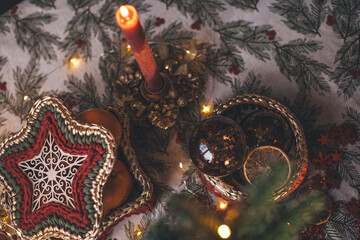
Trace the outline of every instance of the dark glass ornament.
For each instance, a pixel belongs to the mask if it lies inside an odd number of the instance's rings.
[[[243,166],[245,154],[247,149],[245,137],[241,128],[238,124],[229,118],[221,116],[217,116],[208,118],[202,121],[197,127],[190,138],[189,143],[189,151],[191,159],[199,170],[204,173],[213,176],[226,176],[237,170]]]
[[[272,111],[268,110],[259,110],[250,114],[243,121],[242,127],[246,136],[246,140],[248,145],[250,149],[261,146],[271,145],[279,148],[288,153],[292,143],[292,132],[290,128],[288,123],[278,114]]]

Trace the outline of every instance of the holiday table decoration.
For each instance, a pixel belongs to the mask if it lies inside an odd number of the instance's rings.
[[[254,184],[267,170],[270,176],[279,175],[279,180],[276,186],[275,184],[276,189],[281,188],[288,180],[290,176],[291,170],[291,164],[289,159],[287,155],[280,149],[276,147],[272,146],[262,146],[253,149],[248,155],[245,162],[243,169],[244,177],[250,184]]]
[[[243,166],[245,155],[247,150],[245,137],[242,130],[237,123],[230,119],[222,116],[217,116],[215,117],[208,118],[199,123],[189,140],[189,151],[191,159],[198,169],[204,173],[213,176],[223,176],[228,175],[235,171],[239,170]]]
[[[278,102],[267,97],[253,94],[247,94],[243,95],[240,95],[220,103],[212,112],[211,116],[225,116],[233,119],[240,124],[243,120],[244,117],[259,109],[259,108],[273,111],[281,116],[289,125],[295,140],[295,149],[291,152],[288,155],[290,162],[290,175],[287,181],[281,188],[274,191],[273,198],[275,200],[280,200],[296,189],[301,183],[305,176],[308,165],[306,143],[304,133],[302,127],[296,117],[292,114],[290,110]],[[245,194],[241,186],[247,183],[234,184],[232,182],[232,178],[238,178],[238,176],[233,176],[231,175],[225,178],[216,177],[200,173],[200,177],[203,179],[204,183],[210,187],[214,192],[229,200],[241,200]],[[235,179],[236,183],[240,182]],[[236,171],[234,174],[237,175]]]
[[[102,199],[104,185],[111,172],[115,159],[115,141],[109,131],[102,127],[81,124],[74,119],[61,101],[54,97],[43,97],[34,104],[23,127],[20,131],[9,136],[0,146],[0,180],[4,188],[4,193],[8,199],[4,204],[5,209],[9,212],[12,224],[21,231],[22,237],[29,239],[46,239],[52,237],[67,239],[95,239],[99,234],[103,214],[102,210],[103,206]]]
[[[150,125],[146,122],[161,128],[166,129],[174,125],[179,117],[179,109],[185,107],[199,97],[204,85],[204,81],[203,74],[200,69],[189,67],[201,64],[194,58],[197,54],[197,47],[194,43],[182,42],[181,46],[168,45],[165,43],[160,43],[153,49],[155,58],[159,65],[161,70],[165,70],[167,74],[160,73],[164,81],[163,90],[156,93],[149,91],[145,88],[145,84],[143,80],[143,76],[138,66],[134,62],[126,67],[124,73],[115,83],[115,91],[119,105],[125,105],[131,118],[139,125]],[[191,47],[192,50],[186,50]],[[204,56],[203,52],[201,55]]]
[[[5,189],[2,195],[2,204],[9,213],[12,225],[19,231],[20,236],[26,239],[47,239],[51,237],[66,239],[96,239],[105,232],[109,231],[113,223],[131,214],[148,209],[152,194],[152,186],[149,180],[143,173],[138,165],[128,139],[128,120],[122,111],[112,106],[107,109],[116,113],[123,130],[123,139],[120,143],[121,160],[125,161],[133,175],[130,177],[125,165],[117,159],[117,152],[115,140],[110,131],[100,125],[92,124],[85,124],[75,119],[70,112],[58,98],[49,96],[42,98],[35,102],[27,118],[23,127],[19,132],[11,134],[0,146],[0,180]],[[132,196],[125,205],[119,207],[128,197],[131,187],[126,180],[133,177],[141,192],[132,192]],[[109,184],[114,188],[112,192],[108,190]],[[125,191],[122,185],[126,184]],[[118,193],[123,194],[119,198]]]
[[[163,85],[164,85],[163,80],[160,75],[156,64],[150,48],[146,39],[144,32],[140,23],[138,15],[136,10],[133,6],[129,5],[124,5],[119,8],[116,13],[116,19],[118,24],[121,28],[124,34],[126,39],[130,45],[131,49],[140,68],[145,80],[146,84],[144,84],[144,87],[149,89],[150,92],[157,92],[162,89]]]
[[[290,149],[292,142],[292,133],[288,124],[285,119],[275,112],[270,110],[258,110],[246,116],[246,117],[241,125],[247,138],[247,142],[248,146],[252,149],[260,146],[271,145],[279,148],[286,152]]]

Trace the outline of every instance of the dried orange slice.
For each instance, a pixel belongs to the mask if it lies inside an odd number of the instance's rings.
[[[269,170],[271,175],[279,174],[280,168],[288,170],[287,174],[283,174],[282,175],[279,180],[279,186],[275,186],[277,189],[283,186],[290,177],[291,169],[291,165],[288,156],[280,149],[276,147],[272,146],[262,146],[254,149],[250,152],[245,162],[244,167],[244,176],[247,181],[252,184],[267,170]],[[281,170],[282,174],[284,170]]]

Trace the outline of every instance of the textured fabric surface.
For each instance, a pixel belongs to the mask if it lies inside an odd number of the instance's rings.
[[[71,110],[77,113],[89,108],[102,107],[116,102],[112,84],[123,72],[131,56],[121,32],[115,21],[115,11],[122,4],[133,4],[137,9],[148,40],[152,46],[161,41],[180,46],[183,40],[193,40],[198,45],[205,42],[213,54],[205,60],[206,83],[204,96],[200,98],[198,105],[206,104],[215,105],[230,97],[245,93],[254,93],[270,97],[290,108],[303,125],[308,140],[310,165],[307,183],[322,188],[330,196],[336,207],[332,219],[321,228],[324,239],[359,239],[359,213],[355,208],[360,182],[359,164],[360,160],[359,142],[360,128],[360,28],[360,2],[356,0],[292,0],[288,1],[254,0],[150,0],[143,1],[96,0],[25,0],[0,16],[0,131],[1,139],[21,128],[23,120],[36,98],[50,93],[60,96]],[[167,131],[154,128],[135,126],[134,147],[144,171],[153,179],[157,196],[160,204],[150,213],[133,216],[119,223],[107,238],[111,239],[140,239],[152,218],[162,211],[164,199],[172,192],[184,189],[210,204],[214,204],[211,194],[198,178],[187,152],[186,139],[199,120],[183,113],[180,123]],[[73,56],[78,58],[77,66],[73,66],[68,62]],[[195,107],[187,112],[200,113]]]

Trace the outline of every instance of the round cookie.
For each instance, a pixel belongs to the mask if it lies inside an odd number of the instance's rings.
[[[131,176],[124,163],[123,164],[120,160],[116,160],[112,172],[104,186],[103,193],[103,206],[104,216],[108,214],[111,210],[119,206],[126,201],[131,191],[133,184]]]
[[[89,109],[80,113],[78,116],[78,119],[83,122],[88,123],[92,123],[97,124],[104,127],[110,131],[114,138],[117,146],[119,146],[120,143],[122,138],[122,128],[120,123],[116,116],[110,112],[104,109],[99,109],[93,108],[95,109]]]

